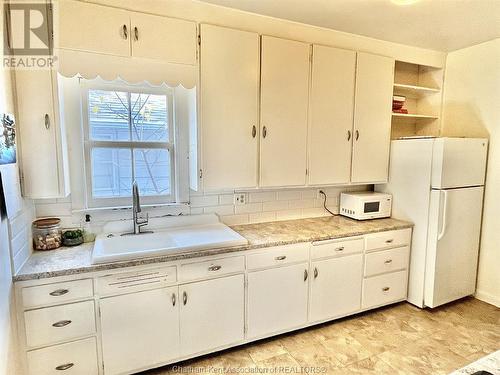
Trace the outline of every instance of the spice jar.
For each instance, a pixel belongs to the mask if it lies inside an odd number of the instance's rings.
[[[60,247],[62,243],[62,231],[60,225],[60,218],[42,218],[34,221],[32,227],[33,240],[34,248],[37,250],[48,250],[55,249]]]

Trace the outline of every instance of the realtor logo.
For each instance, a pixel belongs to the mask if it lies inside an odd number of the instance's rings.
[[[4,29],[4,57],[3,66],[6,68],[51,68],[53,63],[52,32],[52,11],[46,3],[13,3],[4,3],[4,12],[5,16]]]

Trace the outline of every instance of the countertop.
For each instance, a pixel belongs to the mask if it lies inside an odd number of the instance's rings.
[[[390,218],[362,221],[358,221],[340,216],[322,217],[231,226],[230,227],[247,239],[249,244],[244,246],[193,251],[148,258],[133,259],[120,262],[97,264],[92,264],[91,259],[93,243],[85,244],[80,246],[47,251],[35,251],[30,257],[25,264],[13,278],[13,282],[84,273],[141,265],[157,263],[215,255],[274,246],[354,236],[384,231],[408,228],[412,227],[413,223]]]

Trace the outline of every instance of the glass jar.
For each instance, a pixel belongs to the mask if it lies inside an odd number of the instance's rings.
[[[33,242],[35,250],[50,250],[55,249],[60,247],[62,243],[62,232],[60,224],[61,220],[58,218],[42,218],[34,221],[32,227]]]

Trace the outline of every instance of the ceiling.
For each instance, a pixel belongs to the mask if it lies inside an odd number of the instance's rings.
[[[441,51],[451,51],[500,37],[500,0],[205,0],[201,1],[255,13],[294,21],[394,42]],[[413,4],[401,5],[394,4],[403,1],[413,1]]]

